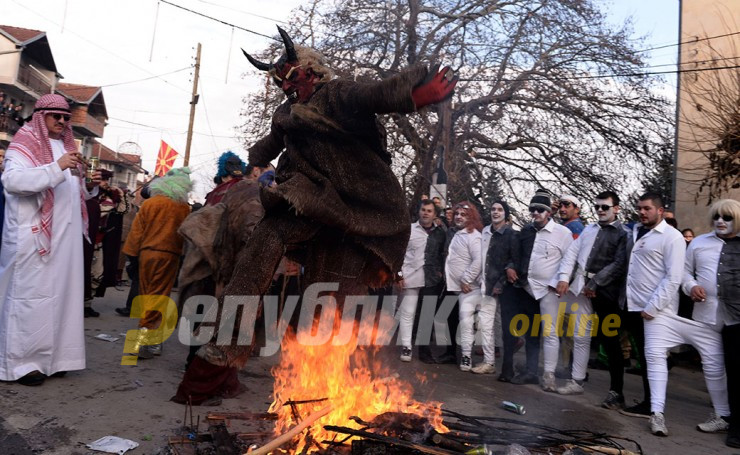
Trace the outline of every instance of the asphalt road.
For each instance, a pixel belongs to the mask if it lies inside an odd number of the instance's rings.
[[[180,344],[174,334],[165,344],[163,355],[150,360],[139,360],[136,366],[121,366],[124,332],[136,328],[136,320],[118,316],[113,309],[123,304],[128,288],[121,290],[109,289],[107,297],[94,300],[94,308],[101,312],[101,317],[86,319],[87,370],[68,373],[65,378],[51,378],[41,387],[27,387],[14,383],[0,383],[0,454],[93,454],[84,445],[109,434],[137,441],[141,445],[128,454],[163,454],[169,437],[179,435],[184,415],[184,407],[169,401],[182,376],[187,347]],[[632,418],[598,407],[608,389],[608,372],[591,370],[584,396],[562,396],[543,392],[535,385],[518,386],[496,382],[493,375],[478,375],[460,372],[455,365],[425,365],[415,360],[406,364],[399,362],[397,347],[384,349],[385,360],[399,375],[415,384],[415,398],[442,401],[445,408],[466,414],[512,418],[563,429],[603,432],[638,440],[646,454],[679,454],[708,455],[738,453],[724,446],[724,434],[702,434],[695,429],[696,424],[705,421],[711,410],[702,374],[696,368],[676,367],[670,373],[666,414],[670,437],[662,438],[650,435],[647,419]],[[253,358],[239,376],[249,389],[242,396],[224,401],[217,408],[195,408],[196,417],[210,410],[264,412],[271,402],[272,382],[269,368],[277,362],[277,356],[263,358]],[[641,397],[640,377],[627,375],[625,392],[628,402]],[[526,406],[526,416],[518,416],[500,408],[501,400],[514,401]],[[417,370],[426,372],[430,382],[422,385],[415,381]],[[112,343],[94,338],[99,333],[120,338]],[[523,354],[519,353],[516,360],[523,361]]]

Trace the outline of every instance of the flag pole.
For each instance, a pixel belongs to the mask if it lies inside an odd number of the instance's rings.
[[[197,93],[198,85],[201,54],[201,43],[197,43],[197,48],[195,68],[194,74],[192,94],[191,102],[189,123],[184,161],[184,167],[189,165],[190,152],[192,140],[194,122],[195,110],[199,96]]]

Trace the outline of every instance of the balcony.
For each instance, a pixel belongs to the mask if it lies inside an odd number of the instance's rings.
[[[44,75],[34,68],[28,65],[21,64],[18,69],[17,81],[40,95],[52,93],[52,84]]]
[[[88,106],[74,106],[72,109],[72,115],[71,117],[72,127],[83,135],[97,137],[99,138],[103,136],[105,125],[104,121],[92,115],[88,112]]]
[[[0,141],[5,141],[10,142],[15,134],[20,128],[18,124],[11,118],[5,115],[0,115]]]

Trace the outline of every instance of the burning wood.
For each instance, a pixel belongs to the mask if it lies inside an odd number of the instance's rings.
[[[403,434],[405,424],[423,428],[420,438],[425,439],[435,430],[441,432],[447,431],[442,422],[440,402],[421,403],[413,399],[413,386],[396,375],[376,357],[379,347],[357,347],[357,339],[374,339],[373,335],[357,334],[349,337],[339,332],[338,327],[329,325],[332,335],[330,341],[317,345],[299,342],[300,335],[286,336],[282,342],[280,363],[271,371],[275,379],[273,401],[268,411],[279,415],[274,432],[281,435],[300,423],[303,415],[312,414],[325,406],[322,401],[311,400],[315,397],[326,397],[332,406],[332,411],[318,421],[311,424],[301,436],[293,449],[293,453],[310,453],[319,451],[312,441],[335,441],[339,435],[325,428],[333,425],[359,429],[368,422],[377,426],[388,426],[392,434]],[[410,418],[419,418],[414,423]]]

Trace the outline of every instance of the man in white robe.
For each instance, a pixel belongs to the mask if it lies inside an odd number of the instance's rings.
[[[78,153],[71,128],[69,104],[61,95],[49,94],[41,97],[36,104],[33,117],[15,136],[7,151],[2,181],[6,195],[5,219],[0,252],[0,380],[17,381],[24,385],[40,385],[50,375],[62,376],[66,371],[85,369],[85,349],[83,319],[83,233],[87,232],[87,217],[84,200],[92,197],[84,182],[85,170],[83,157]],[[92,194],[97,193],[98,171],[89,184]]]

